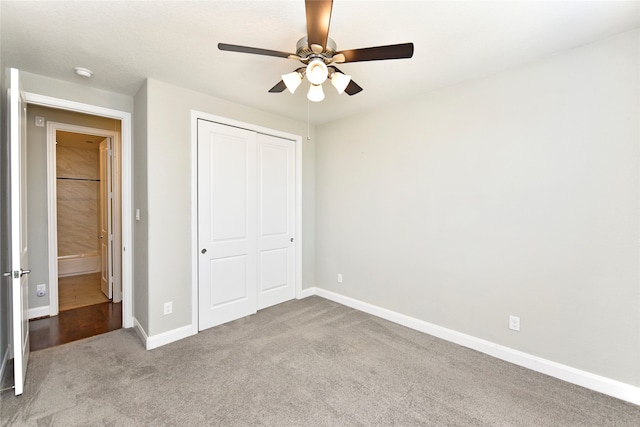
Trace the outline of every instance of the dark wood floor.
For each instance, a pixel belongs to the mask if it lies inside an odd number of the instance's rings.
[[[61,312],[56,316],[33,320],[29,321],[30,345],[31,350],[35,351],[108,332],[122,327],[122,304],[108,302]]]

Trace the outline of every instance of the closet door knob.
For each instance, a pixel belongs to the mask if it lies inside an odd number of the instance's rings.
[[[99,235],[98,237],[99,239],[103,239],[103,235]]]
[[[208,251],[206,249],[202,249],[201,252],[203,254],[204,254]]]

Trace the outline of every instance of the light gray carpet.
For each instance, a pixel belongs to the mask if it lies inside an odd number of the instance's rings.
[[[132,330],[121,330],[57,347],[32,353],[24,395],[17,398],[4,391],[0,400],[2,425],[64,426],[79,425],[139,426],[256,425],[291,426],[370,426],[640,426],[640,407],[545,376],[317,297],[282,304],[158,349],[146,351]]]

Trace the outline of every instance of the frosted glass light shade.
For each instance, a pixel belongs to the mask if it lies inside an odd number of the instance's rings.
[[[334,72],[331,78],[331,82],[338,92],[340,94],[342,94],[348,85],[351,80],[351,76],[343,74],[338,72]]]
[[[318,102],[322,101],[325,97],[323,90],[321,85],[315,85],[311,84],[307,96],[308,99],[313,102]]]
[[[282,74],[282,79],[286,86],[289,91],[293,94],[302,81],[302,77],[300,73],[296,71],[283,75]]]
[[[328,70],[326,65],[322,59],[315,59],[310,61],[306,69],[306,74],[307,78],[312,85],[321,85],[327,78]]]

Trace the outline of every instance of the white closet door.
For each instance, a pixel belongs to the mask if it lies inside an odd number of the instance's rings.
[[[258,286],[258,310],[295,298],[295,175],[295,141],[259,134],[257,138],[258,154]]]
[[[199,276],[199,330],[206,329],[253,313],[257,310],[256,295],[256,273],[257,243],[256,225],[257,221],[256,190],[256,133],[198,119],[198,170]]]

